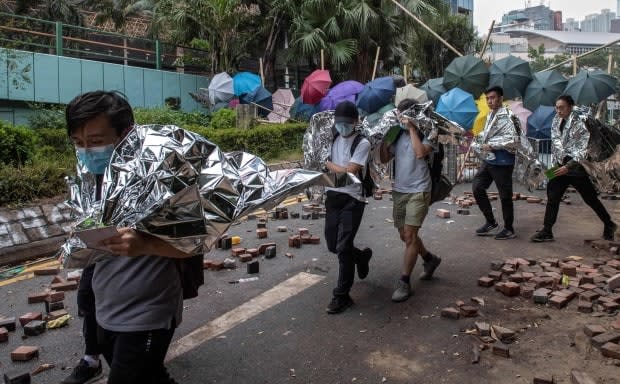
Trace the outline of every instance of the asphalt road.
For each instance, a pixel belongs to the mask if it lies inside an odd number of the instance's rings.
[[[532,245],[527,239],[541,224],[545,206],[518,201],[515,206],[517,239],[501,241],[471,235],[484,220],[474,205],[469,216],[456,215],[456,206],[438,203],[432,207],[421,233],[427,248],[442,257],[443,261],[432,282],[413,280],[414,296],[399,305],[390,301],[394,285],[399,276],[403,247],[391,222],[391,202],[387,196],[381,201],[370,200],[357,239],[357,246],[373,248],[369,277],[356,282],[351,293],[356,305],[342,314],[329,316],[325,312],[337,274],[337,258],[327,252],[323,238],[323,220],[281,220],[269,222],[269,241],[277,242],[278,256],[271,260],[260,259],[260,272],[256,281],[234,284],[228,282],[247,277],[245,265],[239,263],[237,270],[205,271],[206,285],[202,287],[198,298],[186,301],[183,321],[175,334],[172,348],[178,348],[179,340],[196,344],[187,352],[174,355],[168,363],[172,375],[182,383],[531,383],[536,370],[555,375],[558,383],[570,383],[567,361],[590,373],[603,383],[618,383],[618,369],[591,352],[584,360],[584,350],[575,347],[574,337],[589,318],[570,307],[562,311],[534,305],[520,298],[509,299],[492,290],[478,287],[477,278],[488,273],[490,261],[524,256],[542,259],[576,254],[594,258],[593,250],[583,245],[583,239],[600,237],[602,226],[592,211],[575,196],[570,206],[562,205],[554,243]],[[44,363],[55,363],[55,368],[33,377],[33,383],[59,383],[82,354],[81,322],[76,313],[75,292],[69,292],[64,303],[74,318],[67,327],[23,340],[21,327],[10,334],[10,342],[0,344],[1,370],[31,370]],[[478,319],[525,329],[519,342],[512,346],[512,358],[506,359],[483,351],[481,364],[471,364],[472,338],[463,332],[474,324],[472,319],[450,320],[439,317],[440,309],[459,299],[467,301],[474,295],[486,300]],[[51,277],[36,277],[0,288],[0,315],[17,317],[26,312],[45,310],[42,304],[27,305],[26,294],[41,290],[51,281]],[[287,245],[288,233],[275,232],[278,225],[286,225],[291,232],[303,226],[321,237],[321,244],[290,250]],[[242,236],[241,246],[250,248],[263,243],[255,236],[256,222],[251,220],[231,227],[229,234]],[[28,363],[11,363],[9,353],[18,345],[37,345],[41,347],[40,357]],[[440,219],[433,214],[437,207],[452,210],[452,219]],[[620,206],[613,201],[605,201],[614,218],[620,217]],[[228,256],[228,251],[214,250],[207,258],[222,260]],[[301,204],[289,206],[289,211],[301,211]],[[413,272],[416,277],[421,271],[420,261]],[[458,186],[457,190],[470,189],[470,184]],[[196,335],[186,336],[196,329],[204,330]],[[294,252],[294,258],[285,257],[284,252]]]

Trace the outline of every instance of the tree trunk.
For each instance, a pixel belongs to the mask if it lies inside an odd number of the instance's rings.
[[[273,20],[267,42],[263,58],[264,65],[265,83],[276,86],[278,84],[276,80],[275,68],[279,39],[281,32],[281,19],[279,15],[276,15]]]

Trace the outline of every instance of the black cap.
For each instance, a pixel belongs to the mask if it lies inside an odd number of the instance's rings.
[[[359,113],[355,104],[349,101],[343,101],[336,106],[335,113],[335,122],[353,123],[357,121],[359,117]]]

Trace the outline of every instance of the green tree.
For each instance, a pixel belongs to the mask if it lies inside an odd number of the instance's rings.
[[[545,49],[544,44],[540,44],[537,48],[530,46],[528,48],[528,58],[530,58],[530,66],[533,73],[541,71],[554,65],[565,61],[570,57],[566,55],[556,55],[552,57],[545,57]],[[561,72],[566,75],[572,74],[572,64],[568,63],[568,64],[561,66],[557,69]]]
[[[79,10],[80,0],[17,0],[15,3],[15,14],[26,15],[46,20],[55,21],[59,21],[67,24],[76,25],[83,25],[83,18]]]

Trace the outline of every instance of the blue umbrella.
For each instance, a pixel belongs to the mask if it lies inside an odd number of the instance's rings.
[[[245,93],[249,93],[255,90],[261,86],[261,78],[257,75],[250,72],[238,72],[233,78],[233,87],[235,96],[239,96]]]
[[[270,110],[273,110],[272,94],[268,90],[261,86],[252,92],[243,94],[240,97],[240,104],[247,104],[254,103],[259,105],[268,109],[261,108],[257,107],[257,113],[265,118],[269,114]]]
[[[301,95],[300,97],[296,98],[294,103],[291,109],[290,113],[293,118],[300,120],[309,121],[313,115],[319,111],[319,105],[304,104],[302,101]]]
[[[550,106],[545,106],[541,105],[535,109],[533,113],[527,118],[527,137],[538,139],[550,139],[551,135],[551,126],[553,118],[555,114],[555,108]]]
[[[394,80],[389,76],[381,77],[367,83],[358,95],[356,104],[358,108],[363,110],[369,114],[376,112],[379,109],[390,102],[395,93]]]
[[[473,126],[475,119],[479,112],[475,103],[473,95],[457,87],[456,87],[440,96],[436,112],[452,121],[456,122],[464,128],[470,130]]]

